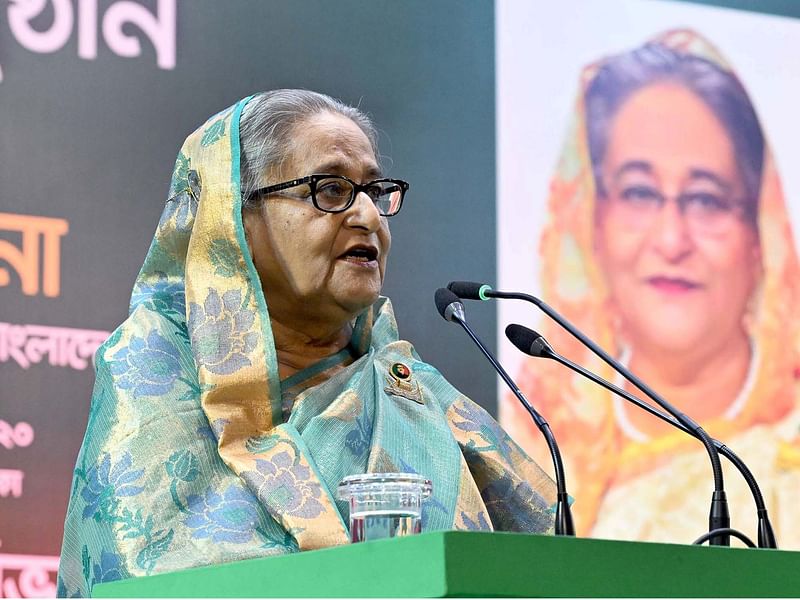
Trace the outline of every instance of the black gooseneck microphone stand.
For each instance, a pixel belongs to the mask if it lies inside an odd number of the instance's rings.
[[[688,434],[696,437],[694,432],[685,427],[672,417],[667,415],[628,392],[555,352],[543,336],[528,328],[517,324],[511,324],[506,327],[506,336],[519,350],[530,356],[552,359],[634,404],[644,410]],[[761,492],[754,477],[749,469],[731,449],[713,438],[712,441],[719,453],[726,457],[739,471],[745,480],[755,501],[759,517],[758,526],[758,547],[777,549],[777,544],[773,530],[769,521]],[[738,538],[751,547],[755,547],[752,541],[742,533],[731,528],[727,533]],[[694,544],[700,544],[708,539],[709,532],[695,540]]]
[[[565,480],[562,458],[554,436],[547,421],[534,409],[505,370],[481,341],[466,321],[463,305],[455,294],[444,288],[439,288],[435,294],[435,301],[438,312],[445,320],[458,323],[464,330],[492,365],[530,415],[538,428],[545,438],[553,461],[557,490],[555,521],[555,535],[575,536],[575,532]]]
[[[461,298],[487,300],[491,298],[514,299],[526,301],[534,304],[563,327],[572,335],[599,357],[670,414],[685,427],[693,431],[706,448],[710,459],[714,478],[714,489],[709,516],[709,545],[730,545],[730,519],[724,487],[723,476],[718,452],[709,435],[694,421],[669,403],[625,367],[604,351],[550,306],[534,296],[522,293],[494,291],[489,285],[464,281],[453,281],[447,287]],[[759,508],[759,532],[762,528],[761,523],[767,513]]]

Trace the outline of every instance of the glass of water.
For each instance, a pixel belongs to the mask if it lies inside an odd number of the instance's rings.
[[[420,475],[409,473],[373,473],[346,477],[338,486],[337,495],[339,499],[349,502],[351,541],[358,542],[416,534],[421,532],[421,514],[423,501],[430,496],[432,489],[431,481]]]

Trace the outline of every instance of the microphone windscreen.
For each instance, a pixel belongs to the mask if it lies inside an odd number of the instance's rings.
[[[543,346],[539,344],[533,345],[537,340],[542,339],[541,334],[524,326],[517,324],[511,324],[506,327],[505,332],[507,337],[512,344],[525,354],[536,356],[543,356],[540,352]]]
[[[460,299],[479,300],[483,300],[487,299],[481,296],[481,291],[484,287],[491,289],[487,284],[467,281],[453,281],[448,284],[447,288],[456,295]]]
[[[446,308],[452,304],[452,303],[460,301],[459,297],[453,292],[445,288],[438,288],[435,293],[435,303],[438,311],[441,316],[446,319],[449,320],[445,314]]]

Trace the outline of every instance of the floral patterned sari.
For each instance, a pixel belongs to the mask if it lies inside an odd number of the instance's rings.
[[[383,298],[356,319],[350,347],[281,383],[265,297],[243,235],[239,177],[239,118],[247,99],[211,118],[187,139],[177,159],[168,201],[132,295],[130,316],[97,351],[96,381],[85,439],[79,454],[66,521],[59,577],[59,596],[88,595],[96,583],[198,566],[348,543],[347,506],[332,495],[336,486],[346,475],[373,472],[416,472],[432,480],[434,493],[422,511],[424,530],[471,529],[550,532],[553,522],[554,485],[485,411],[455,390],[435,368],[422,361],[408,342],[400,340],[389,301]]]

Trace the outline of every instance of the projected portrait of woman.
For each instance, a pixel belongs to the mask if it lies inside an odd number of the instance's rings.
[[[737,76],[708,42],[690,31],[671,31],[633,50],[586,67],[574,119],[550,188],[549,217],[541,238],[541,296],[717,439],[723,440],[751,467],[764,492],[781,548],[800,546],[800,521],[792,499],[800,489],[797,395],[800,273],[779,177],[753,104]],[[706,528],[713,477],[702,444],[557,365],[531,359],[525,363],[520,377],[522,390],[540,404],[563,448],[579,534],[608,538],[690,543]],[[558,351],[620,385],[625,383],[556,324],[543,323],[540,329]],[[753,500],[739,474],[730,468],[725,475],[734,526],[753,536],[756,522]],[[522,444],[533,448],[539,442],[514,404],[506,400],[501,409],[502,421]]]

